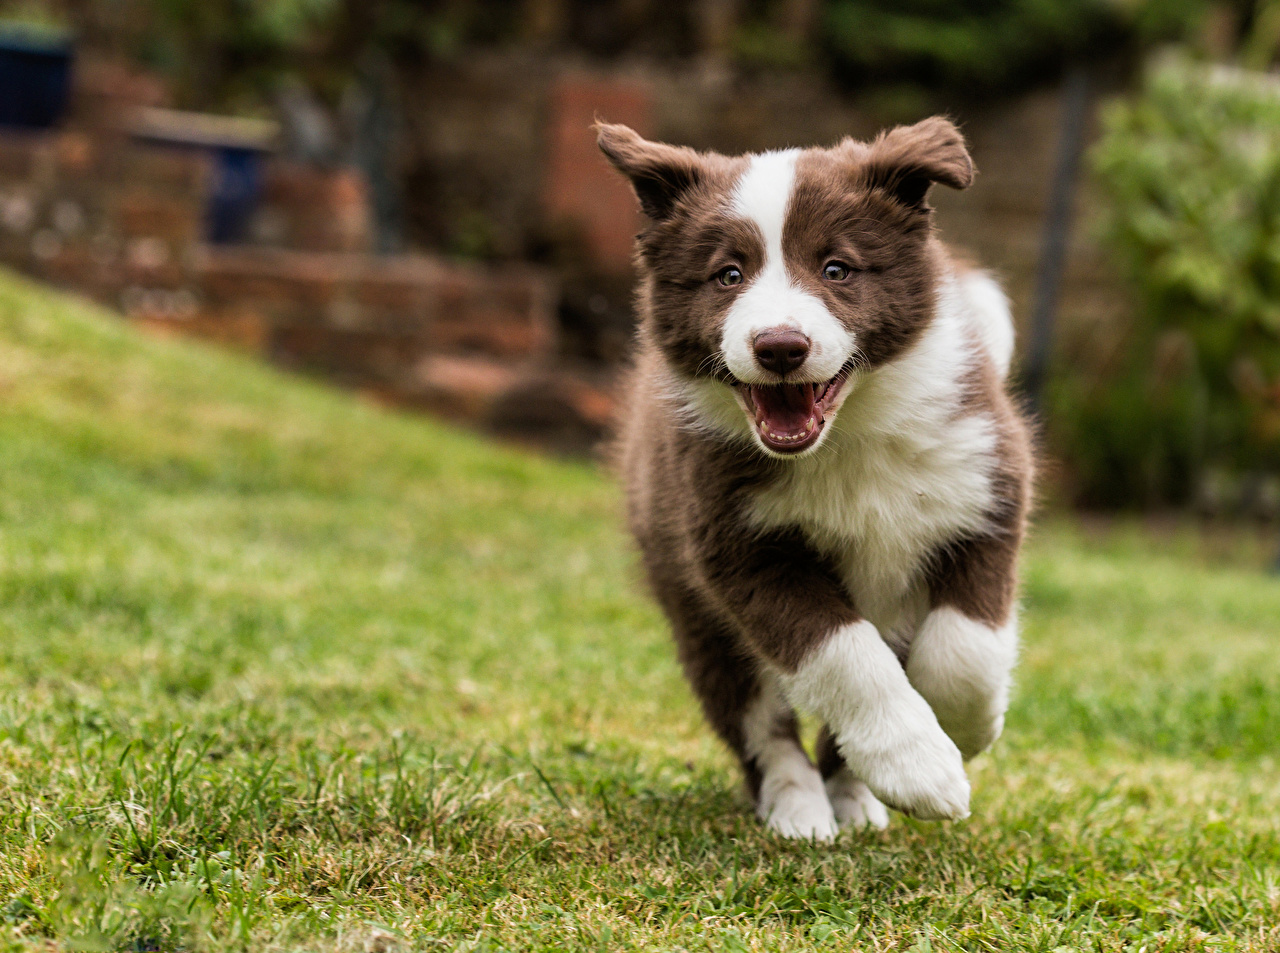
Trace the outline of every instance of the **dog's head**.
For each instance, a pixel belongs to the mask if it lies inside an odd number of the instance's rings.
[[[838,411],[851,378],[889,361],[913,342],[932,317],[935,273],[927,192],[934,182],[965,189],[975,173],[961,134],[951,122],[936,117],[911,126],[894,128],[868,144],[848,139],[833,147],[729,157],[647,141],[626,126],[599,124],[599,148],[632,182],[647,221],[638,241],[649,301],[646,330],[677,374],[731,388],[761,449],[773,456],[790,456],[817,448]]]

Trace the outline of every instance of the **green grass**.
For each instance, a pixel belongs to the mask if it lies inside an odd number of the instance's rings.
[[[594,467],[543,460],[188,344],[142,339],[112,316],[0,274],[0,948],[339,950],[1095,950],[1280,950],[1280,677],[1280,584],[1248,557],[1208,558],[1193,534],[1046,525],[1033,538],[1025,573],[1025,654],[1004,740],[973,764],[973,817],[953,826],[895,820],[886,833],[846,834],[832,848],[775,841],[750,818],[732,764],[699,719],[620,528],[618,491]]]

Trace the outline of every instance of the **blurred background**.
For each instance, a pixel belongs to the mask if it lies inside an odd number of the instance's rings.
[[[637,224],[634,200],[597,154],[588,126],[595,116],[628,123],[650,137],[730,152],[833,141],[943,111],[963,124],[981,175],[968,193],[934,193],[944,236],[1004,279],[1021,329],[1018,385],[1042,418],[1049,500],[1086,509],[1188,511],[1269,525],[1280,519],[1280,81],[1271,70],[1280,52],[1280,3],[1272,0],[466,0],[8,0],[0,3],[0,263],[97,299],[155,331],[196,335],[475,427],[564,453],[589,454],[605,430],[632,329],[630,245]]]

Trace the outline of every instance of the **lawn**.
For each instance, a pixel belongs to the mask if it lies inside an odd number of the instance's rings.
[[[0,273],[0,949],[505,950],[1280,950],[1280,581],[1261,572],[1264,549],[1241,536],[1211,547],[1186,529],[1153,534],[1131,525],[1082,529],[1050,518],[1036,531],[1025,567],[1025,647],[1016,700],[1000,744],[973,763],[973,817],[957,825],[894,820],[887,832],[845,833],[833,847],[784,842],[765,834],[748,812],[732,763],[700,721],[620,528],[618,491],[599,469],[519,452],[189,343],[146,339],[103,311]]]

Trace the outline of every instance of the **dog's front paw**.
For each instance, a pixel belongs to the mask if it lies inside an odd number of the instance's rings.
[[[839,747],[853,773],[861,778],[879,799],[908,815],[927,820],[959,820],[969,815],[970,788],[960,750],[942,730],[925,705],[928,718],[914,717],[877,737],[841,737]]]
[[[768,803],[762,800],[759,811],[768,828],[787,838],[809,839],[825,842],[833,840],[839,830],[834,813],[825,793],[820,786],[815,790],[810,786],[788,784],[772,794]]]
[[[970,788],[959,749],[938,729],[936,737],[915,739],[912,743],[896,752],[888,752],[872,760],[861,772],[872,791],[883,801],[908,815],[925,820],[961,820],[969,815]]]
[[[1016,659],[1016,619],[999,629],[994,629],[945,607],[933,611],[925,621],[912,644],[906,670],[909,681],[932,708],[941,726],[968,760],[990,747],[1000,735],[1008,703],[1011,669]]]

